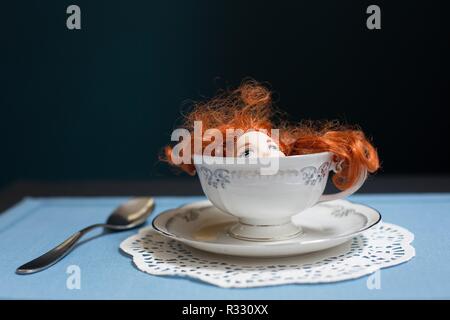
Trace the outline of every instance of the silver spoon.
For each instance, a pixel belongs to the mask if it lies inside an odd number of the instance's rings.
[[[130,200],[120,206],[113,211],[105,223],[94,224],[83,229],[77,232],[60,244],[46,253],[35,259],[17,268],[16,273],[19,274],[31,274],[45,269],[53,265],[61,259],[73,249],[75,245],[85,234],[94,229],[100,227],[116,231],[121,231],[134,228],[144,223],[153,210],[155,205],[152,197],[138,197]]]

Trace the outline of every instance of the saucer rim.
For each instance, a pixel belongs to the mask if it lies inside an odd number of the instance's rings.
[[[274,246],[298,244],[301,245],[306,245],[322,243],[330,241],[335,241],[348,240],[375,226],[382,221],[382,215],[378,210],[368,205],[350,201],[345,199],[334,200],[335,201],[341,201],[365,207],[374,211],[379,217],[372,223],[359,230],[343,235],[331,238],[311,240],[301,242],[301,237],[296,237],[289,239],[283,240],[262,242],[236,239],[237,240],[246,242],[255,246]],[[184,238],[178,236],[164,231],[156,226],[156,221],[159,217],[195,204],[202,203],[210,203],[213,208],[215,206],[207,199],[184,204],[175,208],[166,210],[157,215],[152,221],[151,224],[152,228],[159,233],[181,242],[187,243],[191,242],[192,243],[219,245],[229,247],[241,247],[243,244],[218,243],[202,241]]]

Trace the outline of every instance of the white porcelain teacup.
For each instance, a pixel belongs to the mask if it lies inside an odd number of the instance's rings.
[[[229,231],[230,235],[239,239],[255,241],[271,241],[288,239],[299,235],[303,231],[291,222],[291,217],[311,207],[320,202],[344,198],[358,190],[364,182],[367,175],[366,170],[354,186],[344,191],[328,195],[323,195],[329,172],[336,169],[336,164],[333,160],[333,154],[329,152],[312,154],[272,158],[271,161],[277,161],[277,170],[271,174],[262,174],[265,163],[238,163],[231,158],[208,157],[199,155],[194,156],[194,162],[204,192],[215,207],[238,218],[239,222],[232,226]]]

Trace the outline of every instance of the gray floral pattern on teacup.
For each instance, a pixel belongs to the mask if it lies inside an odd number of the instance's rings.
[[[330,166],[330,162],[325,162],[318,168],[311,166],[306,167],[300,170],[302,173],[302,178],[305,183],[305,185],[314,185],[321,182],[327,174],[329,170]]]
[[[203,166],[200,167],[199,171],[205,178],[208,185],[217,189],[219,187],[225,189],[226,185],[233,179],[253,179],[257,178],[259,179],[270,180],[282,178],[295,178],[299,177],[304,181],[305,185],[309,185],[313,186],[322,181],[328,173],[330,166],[330,162],[325,162],[317,168],[313,166],[309,166],[299,170],[294,169],[278,170],[276,174],[272,175],[261,175],[260,171],[256,170],[234,170],[230,171],[226,169],[219,168],[219,169],[212,170]]]
[[[229,171],[225,169],[216,169],[213,171],[207,168],[202,166],[200,169],[201,175],[202,173],[205,177],[208,184],[209,185],[217,189],[219,186],[225,189],[226,183],[230,183],[229,176]]]

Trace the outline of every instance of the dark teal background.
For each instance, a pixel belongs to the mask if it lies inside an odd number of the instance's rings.
[[[1,139],[0,186],[17,179],[63,180],[68,179],[148,179],[173,173],[158,161],[157,154],[168,140],[184,103],[190,99],[196,100],[212,96],[217,89],[239,84],[242,78],[249,76],[270,83],[280,106],[291,114],[293,120],[335,118],[360,125],[374,140],[383,162],[383,173],[449,173],[450,153],[447,140],[450,135],[449,110],[449,42],[448,7],[444,1],[376,1],[382,11],[382,30],[368,31],[365,25],[368,1],[332,0],[306,1],[162,1],[55,1],[11,1],[1,5],[0,135]],[[81,6],[82,30],[71,31],[66,28],[66,9],[71,3]]]

